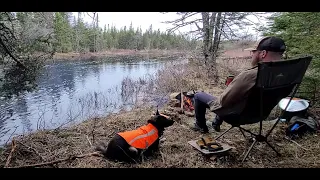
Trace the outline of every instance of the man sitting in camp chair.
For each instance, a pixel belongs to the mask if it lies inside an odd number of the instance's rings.
[[[253,48],[245,49],[251,51],[252,55],[252,68],[248,69],[236,76],[233,80],[219,97],[215,97],[211,95],[204,92],[199,92],[194,95],[194,99],[195,117],[196,118],[193,130],[199,131],[203,133],[208,133],[208,128],[206,124],[206,117],[205,119],[206,109],[208,108],[217,115],[212,123],[214,129],[219,132],[222,121],[219,117],[227,115],[233,113],[240,113],[244,109],[248,95],[248,93],[254,86],[256,81],[258,66],[257,67],[258,62],[265,62],[281,60],[283,56],[284,51],[286,50],[286,46],[283,40],[277,37],[265,37],[260,40]]]

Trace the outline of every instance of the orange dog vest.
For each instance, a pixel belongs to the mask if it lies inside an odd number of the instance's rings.
[[[141,149],[146,149],[158,139],[158,132],[157,128],[150,123],[149,123],[146,125],[142,126],[139,128],[135,130],[123,132],[117,133],[122,137],[123,137],[130,146]]]

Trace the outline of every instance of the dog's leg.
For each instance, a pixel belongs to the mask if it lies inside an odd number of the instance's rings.
[[[130,146],[129,148],[129,152],[130,150],[131,152],[136,154],[137,155],[138,154],[138,150],[134,147]]]
[[[129,149],[130,152],[134,154],[130,154],[135,158],[132,159],[134,159],[136,163],[141,163],[142,161],[142,159],[141,159],[143,155],[143,151],[144,153],[143,149],[142,151],[137,149],[134,147],[130,146]]]

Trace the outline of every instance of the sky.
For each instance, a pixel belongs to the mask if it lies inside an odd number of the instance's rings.
[[[144,32],[152,23],[153,30],[161,29],[159,31],[165,31],[173,25],[167,24],[162,22],[167,21],[174,20],[181,17],[174,12],[165,13],[165,14],[158,12],[98,12],[99,16],[99,25],[102,29],[106,25],[113,25],[119,29],[125,26],[129,26],[132,21],[133,28],[141,27]],[[180,28],[179,31],[183,33],[196,29],[195,25],[191,25]],[[91,23],[92,21],[91,17],[84,13],[84,21]],[[260,36],[252,29],[254,29],[253,25],[252,27],[248,27],[248,31],[255,36]],[[247,18],[256,23],[260,21],[256,17],[252,16]],[[193,18],[201,18],[200,13],[199,16]],[[260,19],[262,23],[266,22]],[[77,17],[76,13],[73,14]],[[91,15],[93,13],[88,13]]]

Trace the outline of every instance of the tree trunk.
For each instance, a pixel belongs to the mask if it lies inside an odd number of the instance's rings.
[[[218,51],[218,49],[220,41],[221,29],[220,30],[221,22],[221,12],[216,13],[214,12],[211,17],[211,19],[210,26],[213,38],[211,39],[209,52],[210,56],[210,74],[214,75],[213,76],[214,83],[218,83],[217,66],[216,59]]]
[[[208,50],[209,50],[210,37],[210,33],[209,18],[209,13],[207,12],[202,12],[203,29],[203,35],[204,33],[203,42],[203,53],[205,57],[205,63],[207,62],[209,54]]]
[[[79,49],[80,39],[79,34],[80,26],[79,28],[80,24],[80,22],[79,24],[81,16],[81,12],[78,12],[78,16],[76,28],[76,52],[77,52],[81,51]]]
[[[220,41],[222,33],[221,31],[222,31],[224,27],[225,24],[226,14],[225,12],[224,15],[222,19],[221,20],[221,29],[220,27],[221,30],[219,33],[218,41],[216,49],[218,50],[219,48]]]
[[[214,63],[216,60],[217,53],[219,42],[220,44],[219,40],[219,37],[221,33],[220,30],[221,32],[220,28],[221,24],[221,14],[223,13],[219,12],[217,15],[215,26],[214,34],[213,45],[212,49],[210,50],[212,51],[211,54],[211,59]]]
[[[212,53],[213,51],[213,34],[215,33],[214,28],[215,30],[214,26],[215,28],[215,22],[217,13],[215,12],[213,12],[210,19],[210,45],[209,52]],[[213,55],[211,54],[210,54],[211,56]]]

